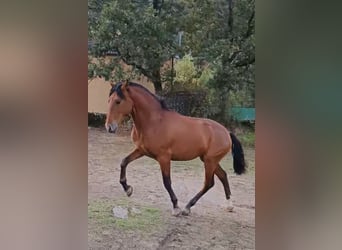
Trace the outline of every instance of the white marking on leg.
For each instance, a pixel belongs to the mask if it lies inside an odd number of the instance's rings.
[[[172,212],[172,215],[177,217],[178,216],[181,214],[182,210],[178,207],[176,208],[174,208]]]
[[[226,209],[230,212],[232,212],[234,209],[234,207],[231,199],[227,200],[226,201]]]
[[[182,215],[185,215],[186,216],[190,214],[190,209],[185,207],[183,211],[182,210]]]

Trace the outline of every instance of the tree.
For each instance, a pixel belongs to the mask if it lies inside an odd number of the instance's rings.
[[[227,123],[227,108],[229,104],[232,105],[254,106],[254,102],[255,82],[254,78],[255,64],[255,36],[254,38],[255,5],[254,0],[241,0],[237,1],[225,0],[210,1],[202,0],[196,1],[189,1],[186,9],[188,13],[188,17],[182,28],[184,31],[184,46],[186,50],[190,50],[194,58],[197,58],[198,64],[202,61],[206,61],[214,73],[212,79],[208,82],[207,87],[212,96],[210,97],[211,103],[210,108],[214,109],[215,118]]]
[[[121,68],[120,60],[132,66],[133,70],[146,76],[153,82],[156,92],[160,92],[170,78],[163,77],[163,65],[175,55],[182,57],[189,53],[193,58],[192,64],[197,73],[189,75],[183,75],[182,79],[188,82],[192,82],[188,77],[200,82],[199,86],[205,87],[210,96],[210,106],[217,119],[226,117],[228,105],[233,105],[253,106],[255,85],[254,75],[255,67],[255,30],[254,26],[255,18],[255,0],[180,0],[176,1],[168,0],[137,0],[133,1],[115,0],[89,0],[88,5],[89,38],[93,40],[95,45],[90,54],[97,60],[90,60],[89,76],[103,75],[107,80],[123,76],[124,72]],[[182,46],[178,47],[175,37],[181,30],[183,34]],[[117,53],[117,58],[105,59],[105,54],[109,51]],[[180,82],[180,75],[176,76],[176,81]]]
[[[153,1],[153,4],[149,1],[108,0],[104,1],[90,0],[90,4],[95,11],[93,15],[97,17],[90,20],[89,36],[94,42],[94,46],[91,53],[94,57],[103,59],[107,51],[115,51],[120,59],[126,64],[131,66],[140,73],[146,76],[153,82],[156,92],[162,91],[162,80],[161,69],[166,61],[170,60],[171,56],[175,53],[177,46],[175,39],[177,32],[178,21],[177,16],[179,12],[176,4],[172,5],[172,1]],[[108,65],[110,70],[120,67],[118,62],[114,63],[110,59]]]

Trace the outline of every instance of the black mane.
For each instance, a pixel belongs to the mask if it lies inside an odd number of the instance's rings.
[[[161,108],[165,110],[169,110],[164,100],[150,92],[148,89],[141,85],[133,82],[129,82],[128,85],[129,86],[137,87],[143,90],[149,94],[158,101],[158,102],[161,106]],[[110,96],[115,92],[117,93],[119,97],[123,99],[125,98],[123,94],[121,89],[122,83],[121,81],[111,88],[109,95]]]
[[[123,94],[121,89],[122,83],[120,82],[118,83],[111,88],[109,95],[110,97],[115,91],[121,99],[124,99],[125,98]]]

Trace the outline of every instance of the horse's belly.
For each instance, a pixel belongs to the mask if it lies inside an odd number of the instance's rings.
[[[191,160],[203,155],[205,151],[205,147],[200,144],[196,143],[195,143],[191,145],[183,144],[184,145],[180,144],[178,146],[174,146],[171,150],[171,156],[172,160],[179,161],[184,161]]]
[[[200,156],[198,155],[191,155],[187,156],[183,155],[172,155],[171,160],[174,161],[187,161],[192,160]]]
[[[203,136],[202,130],[196,129],[196,127],[192,127],[194,128],[190,131],[188,130],[178,131],[178,134],[173,141],[171,145],[171,150],[172,160],[177,160],[182,161],[191,160],[203,155],[207,148],[207,140],[205,136]]]

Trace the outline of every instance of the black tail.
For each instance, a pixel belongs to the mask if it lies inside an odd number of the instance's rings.
[[[239,175],[245,173],[246,169],[246,162],[245,164],[244,154],[242,146],[240,142],[234,134],[230,133],[231,138],[232,142],[232,148],[233,162],[234,172]]]

